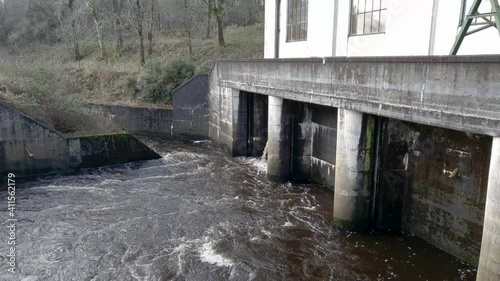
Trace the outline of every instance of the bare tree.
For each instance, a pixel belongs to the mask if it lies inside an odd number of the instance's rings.
[[[183,0],[182,5],[183,3],[183,27],[187,37],[187,44],[189,49],[189,53],[191,57],[193,55],[192,40],[192,28],[193,24],[192,23],[193,17],[192,13],[188,0]]]
[[[7,15],[8,17],[7,9],[7,5],[2,1],[0,1],[0,33],[0,43],[6,43],[8,38],[8,31],[6,21]]]
[[[142,2],[144,0],[135,0],[135,3],[133,2],[134,0],[129,0],[134,16],[134,25],[138,35],[139,39],[139,47],[140,63],[142,67],[145,63],[144,42],[143,26],[144,24],[144,19],[145,15],[144,6]]]
[[[168,32],[168,34],[182,34],[189,52],[193,54],[193,45],[195,39],[215,37],[215,26],[217,30],[217,41],[220,46],[225,46],[224,26],[231,25],[248,25],[263,21],[263,0],[104,0],[0,0],[0,41],[6,44],[25,46],[29,43],[37,42],[53,44],[63,41],[69,45],[75,60],[80,60],[83,54],[81,49],[82,43],[88,40],[97,40],[102,58],[109,55],[110,47],[105,45],[112,41],[116,47],[115,56],[120,56],[127,40],[138,40],[135,44],[139,50],[140,61],[141,65],[145,64],[145,59],[153,54],[157,38]],[[107,34],[114,34],[109,40]]]
[[[71,20],[71,25],[73,41],[74,51],[74,59],[77,61],[81,60],[82,58],[79,47],[77,24],[77,16],[75,12],[74,0],[68,0],[68,2],[67,6],[70,12]]]
[[[207,6],[207,18],[206,29],[206,33],[205,38],[207,39],[211,38],[210,37],[211,21],[213,12],[213,0],[203,0],[203,1]]]
[[[97,35],[98,42],[101,53],[101,58],[105,58],[107,55],[105,44],[102,37],[102,30],[99,16],[96,3],[92,1],[86,1],[86,4],[90,11],[91,16],[94,22],[95,27]]]
[[[153,52],[153,33],[154,25],[155,5],[155,0],[151,0],[149,1],[150,5],[150,13],[148,23],[148,31],[147,35],[148,41],[148,56],[151,56]]]
[[[65,15],[65,2],[66,1],[62,0],[59,3],[59,14],[57,17],[58,20],[61,28],[61,33],[65,44],[68,44],[69,40],[67,39],[66,32],[65,21],[64,23]]]
[[[217,23],[218,37],[218,42],[219,46],[225,46],[225,42],[223,30],[223,25],[224,5],[224,0],[215,0],[215,5],[213,8],[213,14],[215,15]]]
[[[123,0],[112,0],[112,4],[114,15],[114,29],[116,36],[116,54],[117,56],[121,56],[123,49],[123,32],[122,34],[123,26],[122,12],[123,6]]]

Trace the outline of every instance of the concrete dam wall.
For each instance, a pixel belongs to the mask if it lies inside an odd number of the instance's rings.
[[[478,280],[500,280],[500,242],[498,204],[498,152],[495,143],[500,143],[500,56],[478,56],[474,57],[420,57],[292,59],[232,61],[219,61],[210,74],[209,83],[209,138],[233,156],[248,156],[257,154],[263,150],[255,150],[255,140],[268,141],[268,179],[275,181],[313,181],[334,190],[334,216],[336,224],[350,230],[404,230],[414,234],[443,250],[479,267]],[[268,123],[262,122],[263,116],[268,116]]]

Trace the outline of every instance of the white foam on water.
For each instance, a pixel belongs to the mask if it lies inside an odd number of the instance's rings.
[[[85,190],[94,191],[98,189],[98,187],[94,186],[79,186],[61,185],[49,185],[45,186],[38,186],[31,188],[34,189],[40,189],[52,191],[78,191]],[[102,190],[102,188],[99,188],[99,190]]]
[[[260,231],[267,236],[270,237],[272,236],[270,235],[272,235],[270,231],[263,229]]]
[[[174,179],[181,176],[193,176],[198,174],[202,172],[207,169],[204,167],[197,167],[196,170],[195,170],[191,172],[183,172],[177,173],[170,175],[155,176],[143,177],[131,180],[133,182],[138,182],[147,180],[164,179]]]
[[[220,267],[230,267],[234,266],[234,262],[232,260],[228,258],[223,256],[215,251],[213,242],[209,242],[204,244],[203,244],[200,250],[199,251],[200,258],[202,262],[204,262],[216,265]]]
[[[261,240],[260,237],[256,237],[258,236],[254,237],[251,237],[250,240],[252,242],[257,242]]]
[[[107,179],[99,183],[99,185],[117,184],[120,184],[124,182],[120,180],[111,179]]]
[[[31,276],[25,277],[22,279],[20,280],[23,281],[37,281],[39,280],[38,277],[30,275]]]
[[[182,243],[173,249],[171,254],[177,254],[177,265],[178,267],[177,276],[183,274],[184,270],[185,260],[185,256],[186,256],[189,249],[190,249],[190,245],[188,244]]]
[[[193,144],[211,144],[211,141],[209,140],[200,140],[196,141],[193,141]]]
[[[310,211],[317,211],[317,207],[315,206],[311,207],[301,207],[304,209]]]
[[[286,227],[291,227],[296,226],[294,224],[290,222],[286,222],[283,226]]]
[[[239,160],[244,163],[249,164],[254,167],[257,168],[257,174],[267,174],[267,161],[264,159],[260,158],[256,158],[252,157],[253,158],[245,157],[238,157]]]

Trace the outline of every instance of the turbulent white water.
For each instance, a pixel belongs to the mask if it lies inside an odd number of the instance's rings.
[[[8,274],[5,254],[0,257],[0,280],[236,280],[474,280],[474,270],[414,237],[409,236],[345,234],[331,224],[333,193],[318,186],[270,184],[265,177],[267,166],[263,158],[230,158],[203,143],[187,145],[178,143],[149,140],[150,144],[162,155],[162,159],[83,171],[74,175],[43,177],[18,187],[17,201],[18,271],[16,275]],[[7,253],[6,239],[0,243],[0,253]],[[1,237],[6,237],[6,223],[3,219]],[[3,208],[0,212],[1,218],[7,218],[7,211]],[[0,202],[6,202],[6,192],[0,195]]]
[[[263,153],[261,158],[267,160],[268,154],[268,148],[269,142],[266,142],[266,144],[264,148]]]

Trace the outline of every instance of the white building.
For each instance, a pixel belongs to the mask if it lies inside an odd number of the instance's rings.
[[[265,58],[294,58],[344,56],[396,56],[419,55],[449,55],[462,23],[474,0],[278,0],[266,0],[265,5]],[[466,37],[459,50],[458,55],[479,54],[500,54],[500,39],[499,32],[494,26]],[[483,0],[479,12],[492,12],[489,0]],[[471,30],[480,26],[472,25]]]

